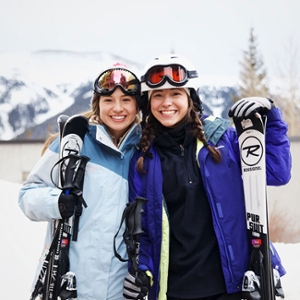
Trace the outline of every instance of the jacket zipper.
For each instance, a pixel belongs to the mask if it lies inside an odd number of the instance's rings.
[[[187,165],[184,153],[184,148],[180,143],[179,147],[180,146],[181,153],[181,157],[183,157],[184,163],[185,168],[188,180],[189,185],[190,184],[194,181],[191,180],[191,175],[190,175],[191,173],[189,169],[188,164]]]
[[[219,229],[219,235],[222,240],[223,245],[225,245],[224,248],[226,258],[227,262],[226,261],[227,264],[231,279],[231,282],[233,282],[234,277],[232,272],[230,260],[230,256],[228,253],[228,246],[225,240],[222,232],[221,227],[219,223],[215,206],[214,207],[213,202],[211,199],[211,194],[209,191],[205,174],[205,171],[203,170],[204,166],[204,163],[202,163],[202,171],[201,169],[199,170],[203,179],[205,180],[203,185],[210,204],[211,210],[212,210],[213,218]],[[224,263],[222,260],[222,256],[221,258],[221,263],[224,264]],[[225,283],[226,285],[226,279],[224,274]],[[218,241],[218,237],[216,234],[217,239]],[[198,154],[199,155],[200,151]]]

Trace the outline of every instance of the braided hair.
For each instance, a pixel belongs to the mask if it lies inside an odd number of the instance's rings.
[[[153,141],[155,137],[155,132],[157,132],[160,126],[160,123],[153,115],[150,108],[150,100],[147,104],[142,110],[143,118],[142,124],[143,124],[142,136],[140,142],[140,147],[142,151],[141,155],[137,161],[136,166],[137,170],[144,175],[147,171],[144,168],[144,159],[147,154],[147,156],[152,155],[148,153],[150,146]],[[208,150],[212,156],[214,161],[218,163],[221,162],[221,155],[219,151],[215,147],[210,145],[206,140],[202,126],[203,126],[201,119],[202,113],[202,109],[200,109],[194,105],[194,102],[190,96],[188,98],[189,103],[189,107],[188,112],[186,117],[190,123],[192,128],[192,132],[193,136],[203,142],[204,145]]]

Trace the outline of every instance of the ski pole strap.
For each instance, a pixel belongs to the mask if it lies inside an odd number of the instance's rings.
[[[75,207],[74,218],[73,228],[72,241],[77,241],[78,236],[79,224],[79,220],[83,210],[82,207],[83,204],[86,209],[87,205],[85,201],[82,196],[82,192],[83,191],[79,190],[71,192],[76,195],[77,195],[77,199],[78,201]]]
[[[125,209],[124,209],[122,217],[119,228],[117,232],[114,237],[114,254],[120,261],[125,262],[130,260],[134,271],[138,271],[138,261],[137,257],[139,253],[139,242],[140,236],[143,232],[142,227],[141,213],[143,212],[142,208],[143,204],[147,201],[145,198],[138,197],[132,202],[127,204]],[[123,235],[123,239],[126,245],[127,254],[129,259],[122,258],[119,254],[116,249],[116,239],[124,221],[125,221],[125,227]]]
[[[73,154],[70,154],[70,155],[60,158],[53,166],[50,172],[50,176],[51,180],[55,187],[56,187],[62,190],[63,188],[59,186],[58,185],[54,180],[53,177],[53,172],[56,166],[60,165],[61,164],[65,164],[68,159],[72,157],[76,158],[77,156],[78,158],[81,157]],[[72,173],[72,178],[73,178],[75,170],[76,169],[72,168],[73,174]],[[71,177],[71,175],[68,175],[68,177]]]
[[[117,232],[114,237],[114,253],[117,258],[121,261],[124,262],[128,261],[128,259],[122,258],[119,254],[116,249],[116,239],[121,229],[123,223],[125,219],[132,219],[133,217],[132,213],[131,213],[133,208],[136,204],[135,202],[131,202],[126,204],[126,207],[123,212],[121,220],[120,225]],[[127,248],[130,247],[132,248],[134,244],[126,237],[130,235],[127,227],[127,225],[124,230],[123,237],[123,239],[125,243]],[[131,220],[130,223],[134,221],[132,220]],[[127,224],[127,221],[124,223]]]

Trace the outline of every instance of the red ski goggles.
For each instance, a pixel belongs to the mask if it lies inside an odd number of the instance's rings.
[[[145,75],[141,77],[141,81],[146,83],[149,87],[153,88],[162,86],[167,80],[171,85],[180,87],[184,85],[189,79],[198,77],[197,70],[190,71],[186,70],[186,68],[180,65],[176,64],[172,64],[167,66],[155,66],[149,69]]]
[[[126,69],[119,68],[117,69],[109,69],[102,73],[98,76],[94,83],[94,92],[95,92],[101,95],[110,95],[114,92],[117,87],[120,87],[124,93],[124,94],[133,96],[140,94],[140,82],[138,78],[137,78],[135,74]]]

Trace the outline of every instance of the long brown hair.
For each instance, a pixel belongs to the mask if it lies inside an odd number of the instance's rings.
[[[99,102],[101,95],[94,92],[91,101],[91,109],[82,113],[81,114],[89,119],[89,123],[99,124],[103,124],[100,118],[100,113]],[[43,147],[41,154],[42,155],[43,155],[49,146],[58,135],[58,133],[48,133],[48,135]],[[139,96],[133,96],[136,100],[136,106],[137,112],[138,112],[134,122],[136,123],[140,123],[139,108]]]
[[[136,168],[140,173],[145,174],[147,170],[144,170],[144,158],[148,151],[150,146],[154,139],[155,135],[160,125],[160,123],[153,115],[150,108],[150,101],[148,101],[147,108],[142,113],[147,115],[146,119],[147,121],[143,130],[142,131],[142,136],[140,141],[140,145],[142,153],[138,160],[136,164]],[[186,117],[189,120],[192,127],[192,132],[193,136],[203,142],[204,146],[208,149],[212,156],[215,162],[219,163],[221,160],[221,155],[219,151],[213,146],[209,145],[205,137],[202,127],[202,122],[199,113],[196,109],[190,96],[188,97],[189,105],[188,112]]]

